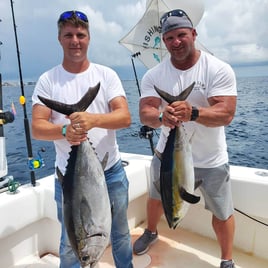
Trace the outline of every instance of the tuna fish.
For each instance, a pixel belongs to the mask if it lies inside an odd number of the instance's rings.
[[[171,129],[163,152],[161,156],[160,179],[160,192],[164,211],[169,227],[175,229],[186,214],[189,206],[189,204],[194,204],[200,201],[200,197],[193,195],[195,187],[195,182],[193,162],[192,157],[191,146],[187,138],[183,124],[181,124],[173,129]],[[154,87],[160,97],[170,104],[175,101],[181,101],[186,99],[193,89],[195,82],[177,96],[172,96],[156,87]]]
[[[100,163],[95,151],[88,139],[87,139],[78,146],[72,146],[65,174],[62,179],[64,210],[64,220],[68,236],[72,247],[79,260],[82,267],[94,267],[100,259],[110,240],[111,224],[111,210],[107,188],[103,169],[108,158],[108,153]],[[74,112],[79,111],[85,111],[90,104],[94,99],[98,93],[100,87],[100,83],[94,87],[89,89],[79,102],[75,104],[65,104],[51,100],[38,96],[43,103],[50,108],[65,115],[69,115]]]

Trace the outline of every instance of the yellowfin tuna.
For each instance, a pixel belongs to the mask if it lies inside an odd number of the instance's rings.
[[[92,268],[97,264],[109,242],[111,229],[111,210],[107,187],[103,169],[107,162],[108,154],[105,155],[102,164],[98,158],[88,139],[77,146],[72,146],[65,174],[62,179],[62,183],[64,204],[64,220],[68,236],[72,247],[79,260],[82,267],[88,267]],[[85,111],[96,96],[100,87],[100,83],[89,90],[79,102],[75,104],[66,104],[51,100],[38,96],[41,101],[50,108],[65,115],[69,115],[74,112],[79,111]]]
[[[160,181],[160,190],[163,207],[169,227],[175,229],[186,214],[189,204],[199,203],[200,197],[193,195],[195,187],[194,169],[192,157],[191,146],[186,136],[185,130],[182,124],[170,130],[164,150],[161,156]],[[157,92],[160,96],[162,98],[170,104],[175,101],[181,101],[186,99],[194,87],[195,82],[177,96],[172,96],[156,87],[154,87]]]

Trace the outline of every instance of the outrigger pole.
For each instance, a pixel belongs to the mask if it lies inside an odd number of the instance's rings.
[[[153,134],[154,129],[144,125],[144,126],[141,127],[139,134],[140,138],[142,138],[149,139],[152,156],[154,153]],[[141,95],[141,93],[139,84],[138,80],[135,66],[134,62],[134,58],[139,56],[140,54],[140,52],[138,52],[132,55],[131,56],[132,65],[134,73],[137,86],[139,94],[140,97]]]
[[[29,124],[28,118],[27,117],[26,104],[24,90],[24,86],[22,76],[21,64],[20,59],[20,55],[18,41],[16,27],[15,18],[14,13],[13,2],[14,1],[10,0],[12,15],[14,30],[16,45],[18,63],[19,71],[20,83],[21,91],[20,104],[22,105],[24,114],[24,124],[26,140],[28,155],[28,160],[29,162],[33,161],[33,157],[31,139]],[[31,180],[32,185],[36,187],[36,183],[35,174],[34,170],[30,170]]]

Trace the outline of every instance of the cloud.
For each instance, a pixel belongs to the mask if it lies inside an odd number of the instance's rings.
[[[56,22],[60,14],[66,10],[81,10],[87,14],[90,22],[91,42],[89,50],[89,56],[92,61],[111,66],[125,66],[130,65],[130,53],[117,42],[132,29],[145,12],[146,0],[89,1],[85,0],[76,1],[56,0],[47,0],[45,6],[43,2],[32,0],[14,0],[14,7],[21,61],[24,77],[29,78],[36,78],[44,71],[61,62],[62,58],[62,52],[58,43]],[[197,27],[199,41],[220,58],[229,62],[239,64],[254,62],[263,62],[268,61],[268,22],[266,14],[268,7],[268,0],[224,0],[220,1],[210,0],[204,0],[205,10],[204,15]],[[10,5],[9,1],[0,1],[1,18],[0,27],[0,41],[4,43],[0,47],[1,56],[0,70],[4,78],[18,77],[18,68],[15,42]]]
[[[268,35],[268,28],[265,26],[268,22],[266,13],[268,9],[268,0],[261,1],[261,0],[252,1],[248,0],[238,1],[226,0],[222,1],[206,0],[206,6],[203,18],[198,26],[199,38],[200,41],[208,46],[211,51],[217,56],[231,63],[257,62],[268,61],[268,39],[263,37]]]
[[[62,52],[58,43],[56,22],[59,16],[63,11],[70,10],[80,10],[86,13],[89,17],[91,36],[91,42],[89,50],[89,55],[92,61],[111,66],[125,65],[129,64],[129,59],[127,50],[118,44],[118,40],[136,23],[137,17],[142,16],[145,6],[145,0],[140,1],[130,0],[127,1],[121,0],[116,1],[116,5],[110,1],[94,1],[82,0],[78,2],[74,2],[62,0],[47,0],[45,6],[41,1],[27,0],[22,1],[14,0],[14,7],[21,62],[23,71],[26,77],[31,78],[31,76],[37,77],[44,71],[61,62],[62,58]],[[1,1],[0,6],[1,13],[0,32],[0,39],[3,43],[1,50],[2,58],[0,62],[0,70],[8,77],[16,77],[18,72],[17,67],[17,61],[15,41],[11,12],[11,7],[9,1]]]

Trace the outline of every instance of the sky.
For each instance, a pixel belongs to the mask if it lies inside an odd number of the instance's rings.
[[[28,0],[13,0],[22,73],[25,80],[35,80],[45,71],[62,62],[62,51],[57,39],[57,28],[56,23],[59,16],[65,10],[79,10],[87,14],[89,19],[91,36],[90,46],[88,54],[91,61],[109,66],[116,69],[123,78],[127,78],[127,72],[132,72],[131,65],[131,53],[117,42],[133,28],[145,12],[146,0],[118,0],[114,1],[104,0],[93,1],[87,0],[48,0],[44,1]],[[216,56],[234,66],[264,66],[268,74],[268,19],[267,15],[268,9],[268,0],[223,0],[219,1],[211,0],[198,0],[204,7],[204,13],[197,27],[198,40]],[[0,7],[0,52],[0,71],[3,80],[19,80],[18,62],[10,0],[0,0]],[[137,65],[143,72],[145,68],[137,61]],[[180,2],[184,0],[172,0]],[[185,0],[193,2],[197,0]]]

